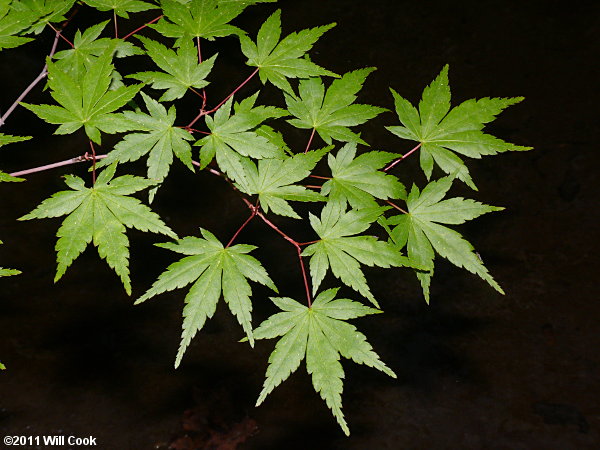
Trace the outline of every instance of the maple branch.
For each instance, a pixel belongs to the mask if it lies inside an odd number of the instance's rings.
[[[126,40],[138,32],[161,19],[163,16],[162,14],[154,19],[137,28],[121,39]]]
[[[89,144],[91,149],[92,155],[91,154],[92,166],[92,185],[95,185],[96,179],[96,159],[97,159],[96,155],[95,148],[92,141],[90,139]]]
[[[383,169],[384,173],[390,170],[396,165],[404,159],[411,155],[411,154],[415,152],[421,147],[422,143],[420,143],[417,145],[407,153],[399,158],[395,160]]]
[[[410,214],[402,208],[397,205],[394,203],[388,200],[386,200],[386,203],[405,214]]]
[[[48,170],[60,167],[92,160],[92,157],[86,152],[85,154],[77,157],[58,162],[37,167],[16,172],[10,173],[11,176],[18,177]],[[98,160],[106,158],[109,155],[96,155],[95,159]]]
[[[45,64],[42,70],[38,76],[31,82],[12,104],[0,119],[0,127],[4,125],[7,118],[9,117],[19,104],[39,82],[47,76],[47,64]],[[48,56],[51,59],[56,51],[59,39],[61,35],[61,31],[56,30],[55,36],[51,50]]]
[[[316,129],[317,128],[313,128],[311,133],[307,144],[305,149],[304,153],[307,153],[311,145]]]

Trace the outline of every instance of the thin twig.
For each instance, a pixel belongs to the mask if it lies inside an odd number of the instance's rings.
[[[20,171],[12,173],[10,173],[11,176],[18,177],[52,169],[91,160],[91,156],[87,152],[84,155],[58,162],[46,165]],[[96,160],[98,160],[106,158],[109,155],[96,155]]]
[[[118,39],[118,24],[117,20],[116,9],[113,9],[113,16],[115,35],[115,39]]]
[[[63,36],[61,32],[57,29],[50,23],[48,23],[48,25],[54,32],[59,34],[59,37],[66,42],[73,48],[75,47],[73,43],[70,40]]]
[[[122,38],[124,40],[126,40],[138,32],[161,19],[163,16],[161,15],[137,28]]]
[[[316,128],[313,128],[311,133],[307,144],[305,149],[304,153],[307,153],[310,147],[315,134]]]
[[[231,245],[235,240],[240,233],[246,226],[256,215],[258,211],[258,202],[257,200],[257,204],[252,206],[252,212],[245,222],[243,223],[230,240],[227,244],[225,248],[229,248]]]
[[[91,149],[92,155],[91,153],[92,165],[92,185],[95,185],[96,179],[96,160],[97,160],[95,148],[92,141],[90,139],[89,144]]]
[[[403,155],[399,158],[395,160],[383,169],[384,173],[390,170],[400,162],[405,159],[420,148],[422,144],[420,143],[417,145],[407,153]]]

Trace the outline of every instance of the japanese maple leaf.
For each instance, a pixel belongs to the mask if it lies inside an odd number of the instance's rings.
[[[304,57],[320,37],[327,31],[332,28],[335,24],[317,27],[290,34],[280,41],[281,31],[281,25],[280,10],[276,10],[264,23],[258,32],[256,44],[249,38],[243,34],[239,36],[242,52],[248,58],[247,65],[258,68],[260,78],[264,85],[268,81],[293,97],[295,94],[287,79],[292,78],[306,78],[318,76],[337,76],[336,74],[321,67]]]
[[[210,131],[209,135],[197,141],[194,145],[201,146],[200,156],[201,168],[205,167],[216,157],[217,164],[230,178],[237,182],[245,180],[244,158],[251,157],[256,159],[273,158],[280,158],[284,156],[283,151],[269,138],[259,134],[255,129],[268,118],[275,118],[285,116],[285,111],[278,108],[261,106],[253,107],[256,95],[242,101],[236,108],[234,114],[231,114],[233,97],[217,110],[213,117],[205,116],[206,125]]]
[[[54,134],[70,134],[82,127],[93,142],[101,143],[100,131],[108,133],[115,133],[130,130],[132,125],[119,115],[113,113],[132,99],[143,85],[123,86],[111,91],[108,90],[111,82],[111,74],[113,67],[111,63],[115,42],[105,50],[103,54],[92,63],[89,68],[79,79],[75,79],[69,74],[61,70],[56,64],[48,60],[49,83],[52,97],[61,105],[34,105],[21,103],[47,122],[60,125]]]
[[[391,161],[397,158],[398,154],[379,151],[364,153],[356,157],[357,144],[353,143],[348,143],[338,151],[336,156],[328,154],[328,163],[332,173],[332,178],[323,184],[321,193],[328,196],[328,201],[341,203],[344,208],[347,201],[353,209],[378,206],[374,198],[385,200],[390,199],[406,199],[406,191],[404,185],[394,176],[389,175],[379,170]]]
[[[229,308],[242,326],[251,345],[255,345],[251,322],[252,304],[250,298],[252,291],[247,279],[269,287],[276,292],[278,291],[259,261],[246,254],[257,247],[241,244],[226,247],[212,234],[206,230],[201,229],[203,238],[189,237],[182,238],[175,243],[156,244],[159,246],[187,256],[169,266],[147,292],[137,300],[136,304],[141,303],[158,294],[180,288],[193,283],[185,299],[182,339],[174,366],[178,367],[185,352],[191,341],[198,331],[202,329],[207,319],[213,316],[221,293]]]
[[[417,273],[423,289],[426,300],[429,301],[429,288],[434,266],[435,251],[453,264],[479,276],[500,293],[504,293],[502,289],[489,273],[470,243],[457,232],[445,226],[461,224],[487,213],[504,209],[502,208],[486,205],[476,201],[459,197],[442,200],[452,185],[453,177],[445,177],[436,181],[430,182],[421,192],[414,184],[407,199],[408,214],[402,214],[385,219],[384,224],[393,228],[388,228],[391,237],[398,248],[407,247],[407,253],[410,260],[426,269]]]
[[[329,149],[325,148],[321,150],[308,152],[304,154],[298,154],[283,160],[279,159],[263,159],[258,161],[258,166],[248,159],[245,165],[245,181],[239,182],[238,185],[242,191],[250,195],[258,195],[260,204],[266,213],[270,209],[276,214],[296,218],[301,218],[292,208],[287,201],[324,201],[325,197],[302,186],[293,184],[307,177],[318,162]]]
[[[76,80],[81,78],[85,72],[89,71],[91,66],[109,47],[114,48],[114,56],[118,58],[133,55],[144,54],[143,50],[135,46],[130,42],[121,40],[99,37],[109,21],[105,21],[87,28],[83,33],[79,30],[75,33],[73,40],[73,48],[60,51],[54,54],[53,59],[57,60],[56,66],[64,72],[68,73]]]
[[[162,234],[177,238],[174,232],[164,224],[160,217],[139,201],[129,195],[152,186],[155,182],[138,177],[129,175],[114,178],[116,163],[101,172],[93,187],[86,188],[82,179],[76,176],[66,175],[65,182],[72,190],[58,192],[38,205],[33,211],[18,220],[24,220],[59,217],[67,215],[57,233],[58,239],[56,246],[58,264],[55,282],[63,276],[66,270],[85,249],[89,243],[93,243],[98,249],[99,254],[120,277],[127,293],[131,295],[131,285],[129,275],[129,241],[125,233],[126,228],[135,228],[139,230]]]
[[[175,38],[204,38],[208,40],[213,40],[217,37],[222,37],[234,34],[243,35],[244,31],[228,23],[239,15],[247,7],[254,4],[273,0],[193,0],[185,2],[170,0],[161,0],[161,6],[165,17],[152,27],[165,36]]]
[[[189,89],[206,87],[209,83],[205,79],[212,70],[217,54],[198,65],[197,53],[193,44],[190,40],[183,40],[177,52],[147,38],[139,37],[146,49],[148,54],[152,59],[164,72],[155,72],[151,71],[143,72],[127,76],[152,85],[156,89],[167,89],[159,101],[171,101],[182,97]]]
[[[401,138],[421,142],[420,157],[421,167],[429,180],[435,163],[447,174],[453,174],[472,188],[476,189],[467,167],[457,153],[472,158],[476,158],[508,151],[524,151],[532,148],[508,143],[481,131],[486,124],[492,121],[507,107],[522,101],[524,97],[506,98],[493,98],[471,99],[450,110],[450,90],[448,82],[448,66],[446,65],[438,76],[423,92],[418,110],[409,102],[391,89],[395,102],[395,107],[402,126],[385,127]]]
[[[15,8],[16,1],[12,5],[10,0],[0,0],[0,49],[10,48],[14,48],[34,40],[31,38],[18,35],[31,26],[38,18],[38,15],[24,8]]]
[[[11,7],[14,10],[29,14],[34,18],[34,22],[27,31],[37,34],[41,33],[48,24],[59,22],[66,20],[65,14],[69,11],[74,4],[76,0],[22,0],[12,2]]]
[[[149,114],[138,111],[124,111],[123,117],[135,124],[140,133],[128,133],[114,148],[105,159],[98,162],[97,167],[109,165],[115,162],[125,162],[137,160],[143,156],[148,155],[147,165],[148,169],[148,178],[160,183],[165,179],[169,172],[174,155],[183,162],[190,170],[194,170],[192,163],[191,147],[188,141],[194,140],[190,133],[180,128],[174,126],[176,115],[175,106],[170,106],[168,113],[163,105],[152,99],[142,92],[141,94]],[[150,203],[153,200],[157,187],[150,190]]]
[[[84,0],[86,4],[101,11],[108,11],[113,10],[120,17],[128,18],[130,13],[145,11],[158,8],[157,6],[145,1],[137,0]]]
[[[322,210],[320,219],[310,213],[309,219],[313,228],[320,238],[318,242],[310,245],[302,252],[302,256],[311,256],[310,263],[310,270],[313,287],[313,294],[317,291],[328,269],[345,284],[353,289],[371,301],[374,305],[379,306],[368,286],[360,265],[387,267],[412,266],[412,263],[390,244],[379,240],[373,236],[357,235],[368,229],[372,223],[376,221],[387,208],[383,207],[364,208],[357,210],[345,211],[345,207],[338,203],[328,203]]]
[[[340,361],[341,357],[353,360],[356,364],[363,364],[377,369],[396,379],[396,374],[383,363],[367,341],[365,336],[346,320],[382,312],[348,299],[335,299],[338,289],[330,289],[319,294],[310,308],[290,298],[270,298],[281,311],[266,320],[254,331],[254,339],[271,339],[280,337],[269,359],[265,382],[256,404],[260,405],[271,391],[297,370],[302,360],[306,360],[307,372],[311,375],[313,386],[331,410],[338,423],[346,435],[351,434],[343,415],[341,395],[343,390],[344,371]]]
[[[375,68],[366,68],[347,73],[339,79],[334,80],[326,92],[323,84],[320,78],[312,78],[300,81],[299,88],[300,98],[286,94],[285,98],[288,110],[295,118],[287,121],[296,128],[313,129],[327,144],[331,144],[333,139],[344,142],[355,142],[367,145],[358,134],[351,131],[349,127],[362,124],[375,117],[386,109],[369,105],[359,104],[352,104],[357,99],[356,95],[362,88],[367,77]]]

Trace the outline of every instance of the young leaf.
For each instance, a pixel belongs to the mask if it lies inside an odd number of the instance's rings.
[[[164,17],[156,24],[151,26],[166,37],[177,38],[204,38],[208,40],[213,40],[217,37],[222,37],[234,34],[241,35],[245,33],[240,29],[228,23],[239,15],[247,6],[266,1],[264,0],[194,0],[183,2],[171,0],[161,0]]]
[[[84,0],[86,4],[101,11],[108,11],[113,10],[119,17],[129,18],[128,13],[132,13],[150,10],[151,9],[157,9],[157,6],[147,2],[139,0]]]
[[[131,124],[119,115],[112,113],[123,106],[135,96],[143,85],[122,86],[112,91],[108,91],[110,85],[113,68],[111,61],[116,42],[112,44],[90,65],[89,70],[78,79],[74,79],[70,74],[64,72],[52,62],[48,60],[49,83],[52,97],[62,106],[50,105],[33,105],[21,103],[47,122],[60,125],[54,134],[70,134],[83,126],[89,138],[94,142],[101,144],[100,131],[111,133],[126,131],[131,129]]]
[[[481,131],[486,123],[493,121],[506,107],[521,102],[523,97],[507,98],[493,98],[471,99],[450,110],[450,89],[448,83],[448,66],[445,66],[436,79],[424,90],[418,110],[408,101],[391,89],[395,102],[396,111],[402,125],[386,127],[391,132],[404,139],[421,142],[421,168],[430,180],[434,162],[447,174],[454,174],[472,188],[476,189],[466,166],[457,153],[472,158],[479,158],[507,151],[524,151],[532,148],[510,144]]]
[[[360,265],[387,267],[412,266],[408,259],[400,254],[398,250],[388,243],[380,241],[375,236],[355,236],[369,228],[387,208],[383,207],[365,208],[358,210],[345,211],[345,207],[337,203],[329,203],[323,208],[320,219],[311,214],[309,218],[313,228],[320,237],[319,241],[306,247],[301,255],[310,257],[310,269],[314,294],[317,290],[330,267],[334,275],[347,285],[371,301],[374,305],[379,306],[368,286]]]
[[[250,195],[258,194],[261,205],[266,213],[270,209],[276,214],[296,218],[300,218],[286,200],[297,201],[323,201],[325,197],[302,186],[293,184],[307,177],[318,162],[329,149],[324,149],[295,155],[284,160],[276,159],[265,159],[258,161],[258,167],[251,161],[246,162],[245,169],[246,181],[239,182],[238,185],[242,191]]]
[[[114,48],[116,58],[138,54],[144,54],[143,50],[135,46],[131,42],[107,38],[98,38],[109,21],[105,21],[88,28],[82,33],[78,29],[73,40],[74,47],[66,50],[60,51],[54,54],[53,58],[57,60],[56,66],[64,72],[69,74],[76,80],[81,78],[85,72],[89,71],[91,66],[109,47]]]
[[[286,115],[284,111],[278,108],[270,107],[249,107],[250,103],[242,102],[233,115],[231,115],[233,96],[214,114],[214,118],[205,115],[206,124],[212,134],[201,139],[194,144],[202,147],[200,153],[201,168],[206,167],[216,155],[217,164],[230,178],[238,182],[242,182],[246,180],[244,165],[248,157],[259,159],[270,158],[280,158],[285,156],[280,148],[265,137],[258,134],[254,129],[268,118],[276,118]]]
[[[174,238],[178,238],[171,229],[164,224],[161,218],[138,200],[127,195],[146,189],[156,183],[139,177],[127,175],[113,179],[116,163],[102,171],[93,187],[86,188],[81,178],[69,175],[64,180],[72,190],[59,192],[45,200],[31,212],[18,220],[27,220],[38,218],[49,218],[67,215],[57,233],[58,239],[56,246],[58,264],[55,282],[61,278],[66,270],[91,242],[98,248],[99,254],[120,277],[127,293],[131,294],[128,263],[129,257],[129,242],[125,232],[127,227],[166,235]]]
[[[394,378],[396,374],[382,362],[367,341],[365,336],[352,325],[343,320],[381,312],[377,310],[347,299],[334,299],[338,289],[331,289],[318,294],[310,309],[290,298],[275,298],[271,299],[282,311],[263,322],[255,331],[255,338],[260,339],[281,337],[270,357],[263,388],[257,401],[257,406],[261,404],[270,392],[289,377],[299,366],[302,359],[306,359],[307,372],[312,376],[313,386],[331,410],[338,423],[346,435],[351,434],[343,415],[341,396],[343,388],[344,372],[339,360],[343,357],[379,370]]]
[[[182,40],[179,48],[176,52],[155,41],[140,36],[139,38],[143,43],[149,56],[164,72],[142,72],[127,76],[151,85],[156,89],[167,89],[159,101],[171,101],[183,97],[187,90],[193,88],[202,88],[209,84],[205,79],[213,68],[216,55],[198,65],[197,51],[190,40]]]
[[[172,244],[157,244],[157,245],[188,256],[169,266],[146,293],[134,303],[139,304],[158,294],[180,288],[193,283],[185,299],[182,339],[175,363],[177,369],[189,344],[198,331],[202,329],[207,319],[212,317],[222,292],[225,301],[242,326],[251,345],[255,345],[251,322],[252,305],[250,298],[252,292],[247,279],[269,287],[276,292],[278,291],[259,261],[246,254],[257,247],[241,244],[225,247],[208,231],[201,229],[203,238],[186,237]]]
[[[340,78],[333,81],[326,93],[322,82],[320,78],[312,78],[300,81],[299,90],[300,98],[286,94],[285,98],[288,110],[295,118],[287,121],[292,125],[299,128],[316,130],[320,137],[329,145],[334,140],[345,142],[356,142],[368,145],[359,136],[348,128],[362,124],[375,117],[387,109],[368,105],[352,103],[356,100],[356,95],[362,88],[367,77],[375,68],[366,68],[347,73]]]
[[[443,200],[452,183],[452,177],[444,177],[427,185],[421,193],[414,184],[407,200],[407,207],[409,214],[403,214],[385,219],[385,224],[394,226],[389,234],[399,249],[407,245],[407,253],[410,260],[430,271],[417,273],[423,287],[425,298],[429,303],[429,287],[431,275],[434,267],[434,251],[454,264],[478,275],[500,293],[504,293],[502,289],[491,276],[470,244],[458,232],[439,224],[458,225],[489,212],[502,210],[502,208],[482,204],[476,201],[459,197]]]
[[[123,162],[134,161],[147,154],[148,178],[161,183],[168,174],[174,156],[181,160],[189,169],[193,171],[191,150],[191,146],[187,141],[195,140],[189,132],[173,126],[176,116],[175,106],[170,107],[168,113],[163,105],[147,96],[142,92],[142,96],[149,114],[138,111],[125,111],[122,116],[133,123],[144,133],[131,133],[126,135],[123,140],[116,144],[114,148],[105,159],[98,162],[97,167],[109,165],[115,162]],[[157,187],[150,191],[150,203],[153,200]]]
[[[340,149],[336,156],[328,154],[328,163],[332,173],[332,178],[323,184],[321,193],[328,196],[330,202],[339,202],[344,209],[347,201],[353,209],[377,207],[376,198],[384,200],[390,199],[406,199],[406,191],[404,185],[394,176],[389,175],[379,170],[391,161],[397,158],[397,154],[379,151],[374,151],[362,154],[356,157],[356,143],[349,143]]]
[[[281,27],[280,10],[276,10],[264,23],[258,32],[256,44],[244,34],[239,36],[242,51],[248,59],[247,65],[258,68],[260,78],[264,85],[268,81],[289,94],[295,96],[294,92],[287,79],[292,78],[306,78],[318,76],[337,76],[337,75],[315,64],[308,59],[303,57],[312,47],[317,40],[327,31],[332,28],[335,24],[317,27],[290,34],[280,41]]]

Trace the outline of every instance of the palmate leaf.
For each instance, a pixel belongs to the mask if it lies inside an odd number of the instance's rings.
[[[16,3],[9,0],[0,0],[0,50],[8,48],[14,48],[34,40],[31,38],[18,35],[35,23],[38,18],[37,14],[24,8],[15,8]]]
[[[270,209],[276,214],[296,218],[300,218],[286,200],[307,202],[324,201],[325,197],[302,186],[293,184],[307,177],[318,162],[330,148],[326,148],[321,150],[298,154],[283,160],[279,159],[263,159],[258,161],[258,166],[249,160],[245,161],[244,168],[245,180],[238,183],[240,190],[250,195],[258,195],[260,204],[266,213]]]
[[[91,65],[96,61],[97,57],[101,56],[109,47],[114,46],[114,55],[118,58],[134,55],[144,54],[143,50],[137,47],[130,42],[126,41],[108,38],[99,38],[109,21],[105,21],[87,28],[83,33],[78,29],[73,40],[74,47],[69,49],[58,52],[52,57],[57,60],[56,66],[66,73],[69,73],[75,80],[80,79],[86,71],[90,70]]]
[[[113,164],[101,172],[93,187],[86,188],[82,179],[74,176],[65,176],[65,182],[72,190],[58,192],[38,205],[33,211],[18,220],[26,220],[41,218],[51,218],[67,215],[57,233],[58,239],[56,246],[58,264],[55,282],[61,278],[66,270],[91,242],[98,248],[99,254],[120,277],[127,293],[131,295],[131,285],[129,275],[129,242],[125,233],[126,227],[166,235],[173,238],[177,238],[174,232],[164,224],[160,217],[139,201],[129,195],[153,186],[155,182],[134,176],[126,175],[113,179],[117,164]]]
[[[313,228],[320,238],[318,242],[310,245],[302,252],[302,256],[310,256],[310,270],[314,294],[317,291],[328,269],[345,284],[358,292],[377,306],[379,306],[368,286],[360,265],[384,267],[412,266],[412,263],[390,244],[380,241],[375,236],[356,236],[367,230],[381,215],[388,208],[384,207],[363,208],[358,210],[345,211],[345,207],[338,203],[330,202],[323,208],[320,219],[311,214],[309,218]]]
[[[458,225],[490,212],[502,210],[503,208],[486,205],[472,200],[459,197],[443,200],[453,181],[453,177],[444,177],[427,185],[421,192],[414,184],[407,199],[407,207],[409,214],[402,214],[385,219],[384,223],[388,226],[390,236],[398,248],[407,247],[407,253],[410,260],[427,269],[429,271],[417,273],[422,285],[426,301],[429,302],[429,286],[434,267],[435,252],[447,259],[453,264],[479,276],[500,293],[504,293],[502,289],[489,273],[469,242],[463,239],[461,234],[443,225]]]
[[[212,69],[217,55],[199,64],[196,50],[191,40],[182,40],[180,47],[176,52],[155,41],[140,36],[139,38],[143,43],[149,56],[164,72],[142,72],[127,76],[151,85],[156,89],[167,89],[159,101],[171,101],[182,97],[189,88],[202,88],[209,84],[205,79]]]
[[[86,4],[101,11],[109,11],[113,10],[118,16],[126,18],[129,17],[128,13],[133,13],[145,11],[152,9],[157,9],[158,7],[149,2],[138,0],[84,0]]]
[[[125,162],[137,160],[143,156],[148,155],[147,165],[148,169],[148,178],[160,184],[168,174],[174,156],[181,160],[190,170],[194,171],[192,163],[191,147],[188,141],[194,140],[190,133],[174,126],[176,115],[175,106],[170,106],[168,113],[163,105],[152,99],[142,92],[142,96],[149,114],[138,111],[125,111],[122,117],[136,124],[137,128],[144,133],[128,133],[114,148],[105,159],[98,162],[97,167],[109,165],[115,162]],[[158,186],[150,191],[150,202],[152,202]]]
[[[143,85],[123,86],[111,91],[108,90],[111,82],[111,75],[113,68],[111,61],[116,42],[112,43],[90,66],[88,70],[78,79],[74,79],[71,75],[63,71],[54,63],[48,60],[49,83],[52,97],[62,106],[52,105],[34,105],[21,103],[48,123],[61,124],[54,134],[70,134],[84,126],[87,135],[94,142],[101,144],[100,130],[107,133],[116,133],[130,130],[132,125],[120,115],[113,113],[132,99]]]
[[[241,35],[245,33],[239,28],[228,23],[242,13],[245,8],[257,3],[268,2],[274,0],[194,0],[186,1],[160,0],[164,16],[158,23],[151,26],[166,37],[177,38],[203,38],[209,40],[234,34]],[[179,39],[177,46],[183,40]]]
[[[175,363],[177,369],[189,344],[198,331],[202,329],[207,319],[213,316],[221,293],[230,310],[242,326],[251,345],[255,345],[251,322],[252,304],[250,298],[252,292],[247,279],[269,287],[276,292],[278,291],[259,261],[246,254],[257,247],[241,244],[225,247],[211,232],[201,229],[203,238],[187,237],[179,240],[175,243],[157,244],[159,246],[187,256],[167,268],[149,290],[134,303],[139,304],[158,294],[180,288],[193,283],[185,299],[182,339]]]
[[[261,324],[254,332],[255,339],[271,339],[280,337],[270,357],[263,388],[257,401],[257,406],[261,404],[270,392],[289,377],[299,366],[302,360],[306,360],[307,371],[312,377],[313,386],[327,404],[345,434],[350,435],[349,429],[343,415],[341,396],[343,388],[344,371],[340,362],[340,356],[379,370],[394,378],[396,374],[382,362],[367,341],[365,336],[345,320],[382,312],[348,299],[335,299],[338,289],[330,289],[319,294],[309,308],[290,298],[270,298],[282,311],[272,316]]]
[[[304,57],[318,39],[327,31],[332,28],[335,24],[317,27],[290,34],[280,41],[281,31],[281,25],[280,10],[276,10],[264,23],[258,32],[256,44],[244,34],[239,36],[242,52],[248,58],[247,65],[258,68],[261,81],[266,85],[267,81],[291,95],[296,96],[287,78],[306,78],[318,76],[337,76],[336,74],[320,67]]]
[[[395,102],[396,112],[403,126],[385,127],[391,132],[404,139],[421,142],[420,157],[421,167],[429,180],[435,163],[447,174],[454,174],[472,188],[476,189],[466,166],[462,160],[456,153],[472,158],[476,158],[508,151],[524,151],[532,148],[507,143],[481,131],[486,124],[492,121],[507,107],[522,101],[523,97],[507,98],[486,98],[468,100],[450,110],[450,90],[448,82],[448,66],[445,66],[438,76],[423,92],[418,110],[408,101],[391,89]]]
[[[231,114],[233,96],[217,110],[213,117],[205,116],[206,125],[212,133],[193,144],[201,147],[200,154],[201,169],[205,167],[216,157],[217,164],[231,179],[237,182],[242,182],[246,181],[244,161],[248,156],[256,159],[275,158],[282,158],[286,155],[273,141],[266,137],[258,134],[255,128],[267,119],[285,116],[286,112],[280,108],[262,106],[254,107],[255,95],[243,101],[236,107],[235,113]]]
[[[379,170],[391,161],[397,158],[397,154],[379,151],[373,151],[356,156],[357,145],[353,143],[348,143],[339,150],[336,156],[328,154],[328,163],[332,173],[332,178],[323,184],[321,194],[328,196],[328,201],[340,203],[344,209],[347,201],[353,209],[378,207],[375,198],[384,200],[391,199],[406,199],[406,191],[404,185],[394,176],[389,175]]]
[[[326,93],[321,78],[311,78],[307,80],[301,80],[299,86],[299,98],[286,94],[285,98],[288,110],[295,118],[287,121],[296,128],[314,129],[327,144],[331,144],[332,140],[361,143],[367,145],[358,134],[351,131],[349,127],[362,124],[375,117],[387,109],[363,104],[353,104],[367,77],[376,68],[366,68],[347,73],[340,78],[333,81]]]

